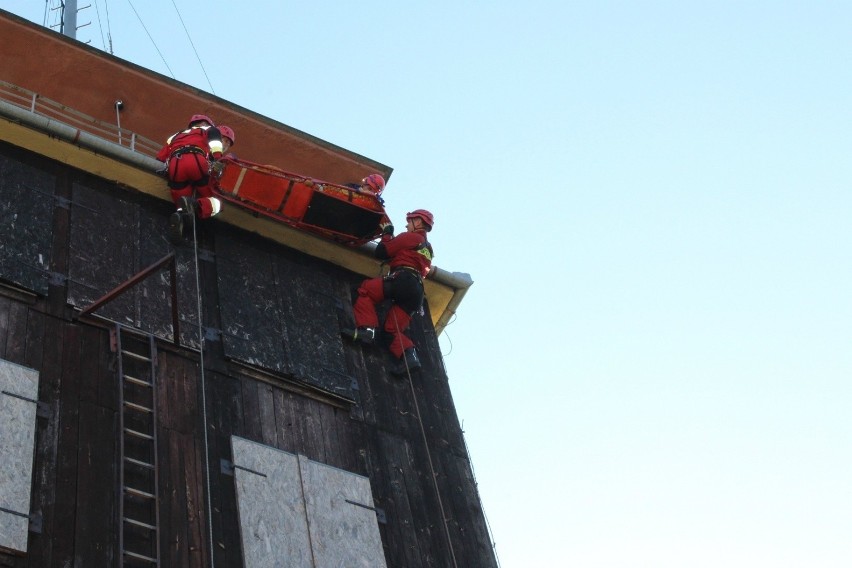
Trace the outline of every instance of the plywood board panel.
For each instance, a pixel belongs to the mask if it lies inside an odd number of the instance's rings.
[[[310,535],[316,568],[335,568],[340,566],[370,568],[382,568],[386,566],[369,479],[346,471],[312,461],[300,456],[299,462],[310,526]]]
[[[271,568],[284,565],[295,568],[313,568],[308,529],[308,521],[302,495],[298,461],[295,455],[237,437],[232,437],[232,446],[244,558],[246,568]]]
[[[232,437],[235,476],[246,567],[288,566],[318,568],[354,567],[379,568],[386,566],[370,485],[368,478],[237,437]]]
[[[0,359],[0,445],[0,454],[3,458],[0,468],[0,514],[0,546],[11,549],[26,552],[28,532],[35,434],[35,422],[37,406],[39,372]]]

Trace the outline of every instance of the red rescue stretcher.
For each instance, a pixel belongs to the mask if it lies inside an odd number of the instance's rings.
[[[262,165],[233,158],[225,157],[220,160],[224,165],[217,182],[217,195],[223,200],[301,230],[319,235],[347,245],[358,246],[381,236],[381,224],[390,221],[380,199],[374,193],[313,179],[268,165]]]

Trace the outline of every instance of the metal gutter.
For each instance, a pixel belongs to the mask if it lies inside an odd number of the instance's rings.
[[[451,287],[454,291],[453,295],[436,322],[434,324],[436,331],[439,335],[455,316],[457,309],[468,290],[472,286],[473,282],[470,275],[466,273],[454,272],[448,272],[435,266],[435,269],[430,276],[431,279]]]

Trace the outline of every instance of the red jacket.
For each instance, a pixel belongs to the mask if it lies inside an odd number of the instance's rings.
[[[415,269],[422,277],[426,277],[430,271],[432,259],[434,255],[432,248],[427,239],[425,231],[419,230],[411,232],[407,231],[396,236],[384,235],[376,249],[376,256],[381,259],[389,261],[389,265],[392,272],[395,268],[406,267]]]

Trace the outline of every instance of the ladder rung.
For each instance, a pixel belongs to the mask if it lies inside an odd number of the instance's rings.
[[[147,440],[153,440],[153,436],[145,433],[130,429],[131,428],[124,428],[124,432],[128,435]]]
[[[125,457],[124,460],[129,463],[150,469],[154,469],[154,465],[149,463],[134,459],[133,458]]]
[[[126,401],[124,403],[128,408],[136,410],[141,412],[152,413],[153,409],[133,403]]]
[[[122,354],[132,359],[145,362],[150,362],[151,360],[150,358],[140,354],[135,353],[130,351],[122,350]]]
[[[152,387],[151,383],[135,377],[128,375],[124,375],[125,380],[132,383],[142,386],[148,387]]]
[[[156,499],[154,494],[137,489],[125,486],[125,491],[130,494],[140,497],[151,499]]]
[[[154,531],[158,528],[156,526],[148,524],[138,520],[129,518],[125,516],[123,519],[126,523],[141,527],[150,530]]]
[[[137,559],[156,564],[159,561],[155,558],[153,558],[136,553],[130,551],[124,550],[124,554],[133,558]]]

